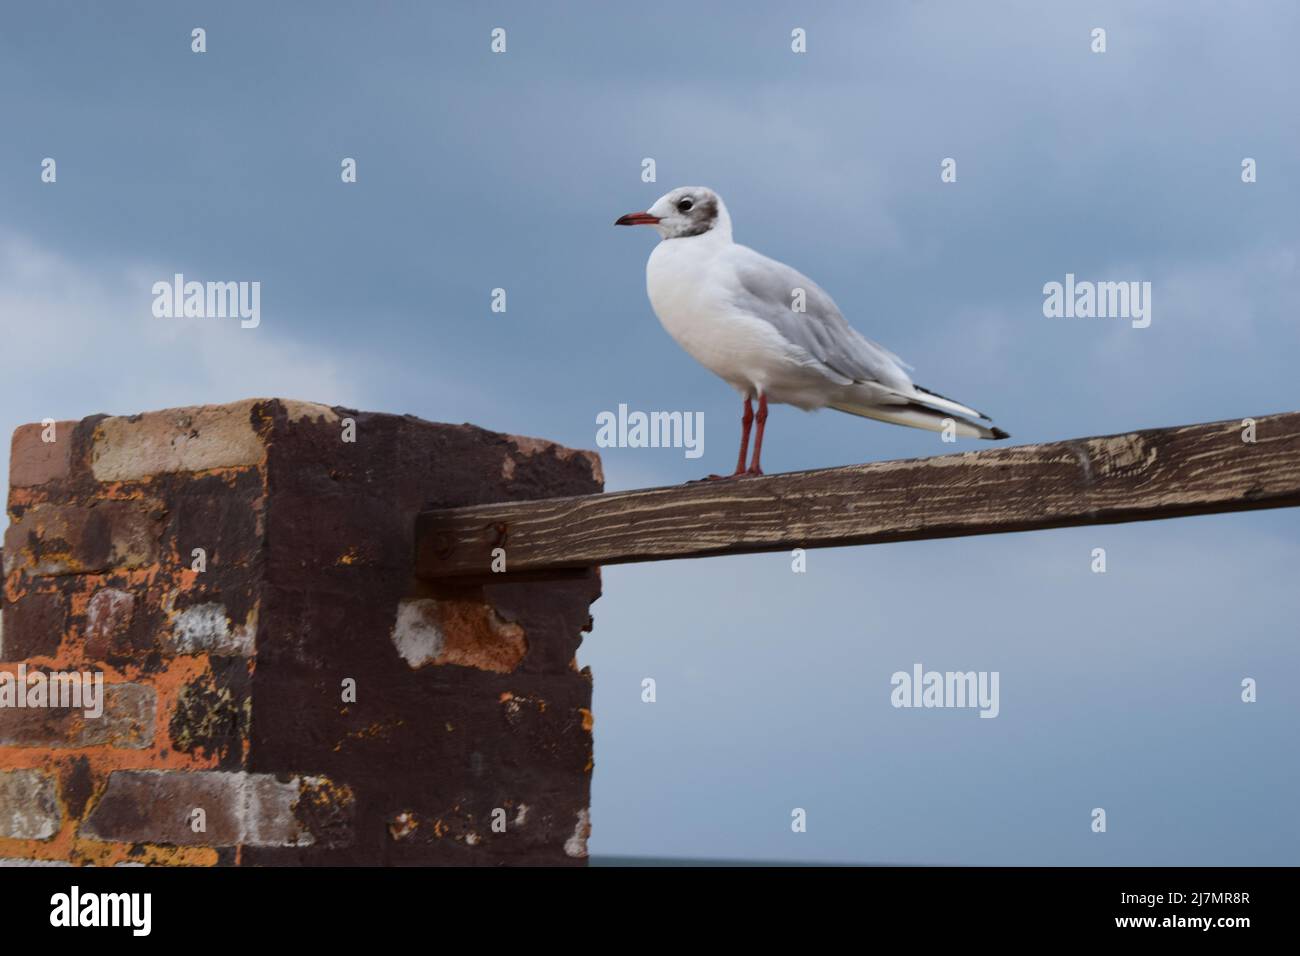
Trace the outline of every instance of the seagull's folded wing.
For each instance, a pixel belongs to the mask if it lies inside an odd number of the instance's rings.
[[[830,296],[813,281],[789,266],[764,256],[745,246],[735,245],[726,254],[725,266],[734,270],[735,305],[740,309],[773,325],[787,341],[805,351],[830,373],[829,377],[851,382],[874,382],[907,395],[912,394],[912,384],[904,369],[908,367],[899,357],[862,335],[849,325]],[[797,311],[796,306],[801,303],[805,311]]]

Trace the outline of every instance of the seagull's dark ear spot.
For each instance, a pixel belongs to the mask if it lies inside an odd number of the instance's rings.
[[[718,214],[717,200],[711,196],[696,201],[691,209],[684,214],[689,220],[690,224],[678,233],[676,237],[689,237],[701,235],[714,227]]]

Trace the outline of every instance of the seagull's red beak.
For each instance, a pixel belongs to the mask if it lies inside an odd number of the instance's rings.
[[[637,212],[624,215],[617,219],[615,225],[653,225],[660,222],[660,218],[652,215],[647,212]]]

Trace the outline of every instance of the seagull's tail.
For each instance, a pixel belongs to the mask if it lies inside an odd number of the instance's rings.
[[[854,400],[850,398],[830,403],[829,407],[848,413],[900,425],[939,432],[945,431],[951,421],[955,436],[996,440],[1010,437],[1008,433],[990,424],[986,425],[973,419],[988,418],[975,410],[915,385],[913,395],[899,394],[899,404],[879,404]]]

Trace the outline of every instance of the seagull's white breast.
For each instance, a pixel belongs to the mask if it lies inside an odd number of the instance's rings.
[[[739,284],[727,253],[733,243],[717,241],[709,235],[660,241],[647,262],[647,290],[651,305],[664,328],[694,359],[748,396],[763,392],[771,399],[805,408],[821,407],[828,400],[830,381],[808,363],[807,355],[789,343],[771,324],[737,308],[733,295]]]

